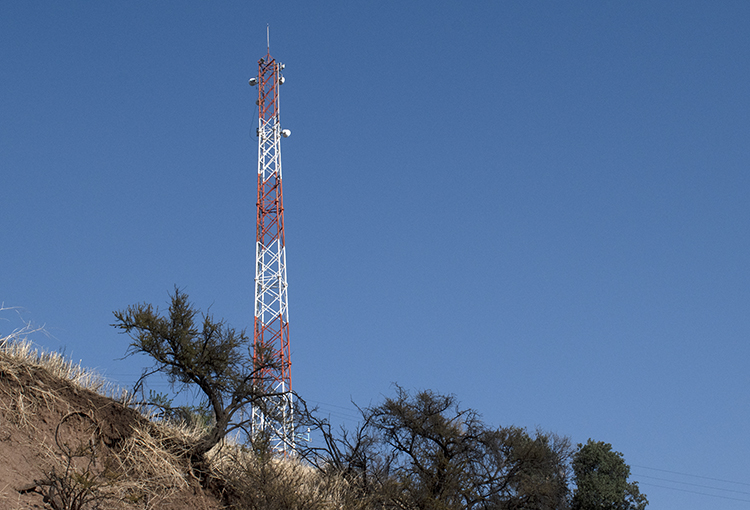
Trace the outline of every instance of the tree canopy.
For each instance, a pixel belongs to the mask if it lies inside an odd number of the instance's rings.
[[[625,462],[622,453],[612,450],[612,445],[604,442],[596,442],[589,439],[585,445],[579,443],[578,448],[573,457],[572,467],[576,485],[572,500],[572,510],[644,510],[648,503],[646,496],[640,493],[637,482],[627,482],[630,475],[630,467]]]

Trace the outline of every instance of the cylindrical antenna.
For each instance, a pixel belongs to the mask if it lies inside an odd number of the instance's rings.
[[[270,53],[270,28],[268,23],[267,25],[267,51],[269,55]]]

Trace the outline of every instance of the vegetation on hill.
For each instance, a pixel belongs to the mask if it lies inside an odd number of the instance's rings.
[[[22,330],[0,338],[0,459],[0,478],[3,482],[0,492],[0,508],[46,508],[68,510],[98,508],[162,508],[166,510],[184,508],[184,500],[210,501],[210,495],[195,497],[192,489],[198,486],[189,475],[186,462],[177,445],[191,441],[192,431],[154,422],[135,409],[128,393],[114,394],[103,378],[58,354],[37,350],[23,337],[27,331]],[[216,505],[203,508],[220,508]]]
[[[336,429],[297,398],[299,426],[312,429],[316,441],[301,445],[295,458],[274,457],[264,444],[252,444],[250,436],[237,436],[244,426],[240,410],[257,398],[249,382],[255,368],[244,332],[237,332],[209,316],[197,323],[198,314],[184,294],[176,289],[166,316],[146,303],[115,313],[118,328],[131,335],[130,352],[147,353],[155,362],[149,373],[164,372],[178,388],[191,384],[201,389],[203,400],[190,407],[173,407],[167,394],[139,402],[128,392],[113,393],[103,379],[58,355],[33,349],[21,330],[0,339],[0,454],[8,466],[0,466],[0,477],[7,485],[0,493],[1,506],[21,509],[50,508],[54,510],[186,508],[274,510],[376,510],[395,509],[432,510],[643,510],[648,503],[635,482],[628,482],[630,470],[623,457],[608,444],[590,440],[574,449],[567,438],[539,430],[531,432],[515,426],[493,427],[485,424],[475,410],[462,408],[455,396],[425,390],[415,392],[396,386],[395,395],[376,405],[359,409],[362,418],[354,430]]]

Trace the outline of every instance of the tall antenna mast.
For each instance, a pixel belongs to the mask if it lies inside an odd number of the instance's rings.
[[[253,353],[255,373],[252,381],[255,391],[262,396],[252,407],[252,437],[269,441],[271,449],[278,453],[289,454],[295,451],[295,436],[289,336],[285,244],[284,228],[281,155],[281,138],[287,138],[292,133],[287,129],[280,129],[279,89],[284,80],[281,71],[285,66],[270,56],[269,30],[267,26],[267,56],[259,60],[257,77],[250,79],[250,85],[258,87],[258,153],[255,280],[254,333]]]

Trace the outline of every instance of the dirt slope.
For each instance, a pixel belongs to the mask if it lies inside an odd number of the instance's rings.
[[[54,470],[63,481],[84,473],[92,480],[98,495],[107,497],[100,502],[101,508],[158,508],[163,510],[192,509],[221,509],[217,499],[204,492],[179,458],[160,448],[159,430],[137,412],[111,399],[51,375],[45,368],[9,357],[0,350],[0,510],[9,509],[55,508],[44,495],[50,495],[50,472]]]

